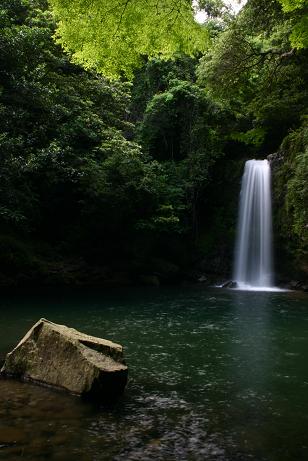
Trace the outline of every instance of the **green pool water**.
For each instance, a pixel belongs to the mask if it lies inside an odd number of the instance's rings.
[[[308,295],[293,292],[279,293],[244,292],[219,289],[207,289],[200,287],[150,289],[120,289],[113,292],[94,291],[88,292],[42,293],[2,297],[0,303],[0,355],[7,353],[33,324],[42,317],[77,328],[84,332],[116,341],[124,345],[129,371],[129,381],[124,397],[112,408],[98,408],[82,402],[77,398],[36,386],[5,380],[0,381],[0,458],[7,461],[28,460],[98,461],[103,460],[162,460],[299,461],[308,459]]]

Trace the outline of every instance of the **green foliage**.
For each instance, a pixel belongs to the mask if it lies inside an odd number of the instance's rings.
[[[143,153],[139,145],[127,139],[132,137],[134,126],[129,120],[130,86],[116,81],[110,82],[71,63],[61,49],[52,39],[55,29],[53,18],[48,10],[42,9],[40,2],[15,0],[5,2],[1,8],[0,63],[0,150],[0,228],[4,232],[14,232],[22,239],[38,239],[53,246],[53,250],[86,257],[92,254],[97,258],[109,258],[124,251],[144,231],[155,233],[181,231],[177,212],[180,207],[178,194],[166,179],[167,174],[163,166]]]
[[[283,10],[287,12],[288,12],[303,8],[306,6],[307,6],[307,0],[279,0],[279,1],[283,7]]]
[[[212,128],[219,117],[219,107],[213,104],[211,100],[207,97],[205,92],[196,85],[188,81],[178,80],[170,80],[169,87],[166,91],[154,95],[152,99],[148,103],[140,130],[142,143],[153,157],[164,160],[180,160],[190,155],[197,155],[201,152],[207,151],[211,152],[215,150],[216,144],[215,132]]]
[[[136,71],[134,79],[132,83],[132,98],[131,109],[132,115],[137,121],[142,119],[148,103],[154,95],[162,92],[168,89],[169,85],[172,80],[181,80],[194,82],[196,79],[195,74],[195,70],[198,60],[190,57],[186,55],[178,54],[171,60],[163,60],[158,58],[154,58],[146,61],[142,67]]]
[[[193,256],[197,241],[209,258],[223,260],[232,246],[239,180],[243,159],[262,151],[271,152],[290,129],[297,128],[307,107],[307,54],[301,21],[305,21],[304,2],[283,2],[283,10],[278,0],[250,0],[240,14],[233,20],[220,0],[199,1],[199,7],[208,12],[211,22],[206,28],[194,23],[191,1],[160,1],[154,5],[145,1],[51,0],[54,15],[49,10],[45,0],[3,0],[0,9],[0,232],[0,260],[11,278],[19,268],[32,274],[39,269],[38,259],[44,268],[44,257],[34,256],[35,251],[47,252],[47,258],[80,258],[93,264],[111,264],[122,259],[135,267],[145,267],[145,262],[157,258],[186,261]],[[278,220],[292,248],[299,255],[307,252],[307,130],[291,132],[283,146],[286,156],[278,175],[280,186],[276,196],[281,199]],[[208,47],[210,35],[214,45],[201,60],[196,81],[197,54]],[[80,67],[77,62],[111,76],[112,80]],[[132,78],[132,85],[114,79],[115,75]],[[298,46],[292,43],[298,29]],[[59,43],[73,55],[65,54]]]
[[[188,211],[190,216],[190,221],[187,226],[197,233],[198,217],[198,204],[211,179],[211,170],[217,159],[222,153],[223,139],[220,135],[218,126],[226,117],[224,111],[208,97],[204,91],[191,81],[171,79],[165,91],[155,94],[149,101],[142,122],[139,126],[139,134],[142,146],[154,158],[163,163],[168,172],[170,178],[175,178],[175,183],[182,191],[183,199],[182,203]]]
[[[274,182],[274,209],[276,217],[276,225],[279,230],[280,240],[280,246],[285,249],[291,263],[295,258],[296,270],[308,273],[308,180],[308,127],[307,122],[304,122],[301,128],[290,133],[284,140],[277,155],[283,160],[275,169]]]
[[[293,231],[301,243],[301,247],[308,252],[308,198],[308,142],[304,152],[296,156],[294,164],[294,176],[289,182],[288,186],[287,201],[288,210],[293,214]],[[308,137],[306,133],[306,142],[308,141]]]
[[[245,144],[250,145],[261,146],[264,140],[265,134],[265,129],[260,127],[256,128],[254,128],[245,132],[235,132],[231,133],[230,138],[234,140],[242,142]]]
[[[300,49],[308,47],[308,15],[307,10],[308,4],[307,0],[279,0],[283,8],[286,13],[290,13],[294,12],[296,20],[292,32],[290,36],[290,40],[292,47]]]
[[[290,38],[297,20],[297,13],[284,13],[277,1],[251,0],[233,22],[227,30],[220,35],[212,49],[202,58],[198,71],[199,83],[207,87],[212,96],[231,106],[240,122],[244,116],[250,123],[246,127],[247,133],[245,137],[249,139],[254,134],[265,133],[263,148],[268,150],[277,148],[290,127],[296,127],[307,106],[307,85],[308,81],[307,66],[307,50],[297,50],[290,48]],[[261,139],[258,135],[253,143],[261,145]]]
[[[285,210],[289,218],[288,221],[291,227],[291,231],[299,240],[301,248],[308,250],[308,229],[307,225],[308,213],[308,125],[306,122],[303,127],[288,136],[284,141],[281,148],[286,158],[282,170],[288,179],[287,186],[287,190],[285,200]]]
[[[308,48],[308,15],[306,15],[299,20],[294,27],[290,37],[291,45],[295,48],[299,49],[304,48]]]
[[[218,31],[223,29],[231,22],[233,18],[233,14],[232,9],[230,3],[226,2],[222,0],[199,0],[194,2],[197,7],[197,11],[201,11],[206,14],[207,19],[206,20],[207,27],[212,36],[213,34],[215,37],[215,30]]]
[[[57,36],[59,43],[72,53],[73,59],[87,68],[93,68],[112,78],[124,75],[129,79],[133,79],[133,70],[141,65],[143,56],[153,57],[158,55],[164,59],[168,59],[178,52],[185,53],[192,56],[204,50],[208,43],[208,34],[206,29],[195,22],[192,5],[189,0],[158,0],[153,3],[143,0],[136,1],[130,0],[120,0],[115,3],[113,0],[50,0],[55,15],[58,20]]]
[[[87,156],[98,149],[104,137],[103,132],[106,126],[113,126],[117,129],[128,130],[130,125],[125,121],[128,102],[127,87],[116,82],[111,85],[104,80],[87,74],[81,69],[71,65],[59,48],[52,41],[54,26],[49,12],[33,8],[30,2],[16,2],[3,4],[2,15],[7,26],[2,28],[0,40],[0,84],[2,89],[0,97],[1,142],[1,162],[0,166],[1,186],[0,208],[3,219],[19,225],[32,227],[37,219],[37,202],[40,198],[41,189],[55,181],[72,183],[80,173],[80,169]]]

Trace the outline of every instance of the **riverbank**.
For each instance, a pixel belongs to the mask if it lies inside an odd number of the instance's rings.
[[[46,264],[43,271],[18,271],[14,274],[4,274],[0,272],[0,285],[2,293],[23,292],[33,292],[53,289],[62,290],[95,289],[99,288],[108,289],[128,287],[146,287],[179,286],[201,286],[205,287],[220,286],[224,288],[233,288],[229,272],[206,272],[201,269],[206,265],[204,261],[200,264],[193,265],[186,267],[180,267],[171,262],[160,259],[154,260],[152,265],[140,267],[119,262],[111,266],[96,266],[90,265],[79,259],[77,260],[64,260]],[[308,279],[294,279],[290,276],[284,275],[278,275],[275,281],[275,286],[285,289],[308,292]]]

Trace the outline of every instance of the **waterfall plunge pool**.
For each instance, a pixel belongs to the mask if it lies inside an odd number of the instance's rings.
[[[237,283],[237,287],[232,288],[233,290],[246,291],[268,292],[286,292],[290,291],[290,290],[273,286],[258,286],[241,283]]]
[[[124,345],[130,374],[129,383],[124,396],[114,408],[95,408],[73,397],[35,386],[11,381],[0,381],[0,459],[7,461],[25,460],[78,461],[124,460],[199,461],[305,461],[308,457],[308,296],[297,292],[266,292],[260,293],[218,289],[206,289],[200,286],[191,288],[129,289],[107,293],[95,292],[27,295],[1,299],[0,320],[0,355],[9,351],[36,320],[42,317],[74,327],[88,333],[116,341]]]

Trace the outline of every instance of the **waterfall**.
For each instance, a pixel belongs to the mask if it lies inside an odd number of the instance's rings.
[[[255,289],[269,288],[273,285],[272,266],[272,223],[271,200],[271,175],[269,162],[266,160],[250,160],[246,162],[242,183],[240,196],[239,217],[235,255],[234,279],[237,283],[239,288],[257,288]]]

